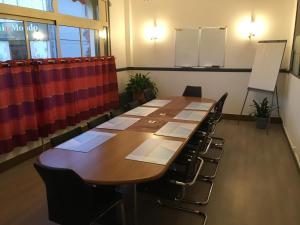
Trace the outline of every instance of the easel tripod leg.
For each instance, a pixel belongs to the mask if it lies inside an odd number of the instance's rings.
[[[249,92],[249,88],[247,91],[247,93],[245,97],[243,105],[240,113],[240,117],[238,119],[238,125],[240,122],[240,120],[242,116],[246,102],[248,97]]]

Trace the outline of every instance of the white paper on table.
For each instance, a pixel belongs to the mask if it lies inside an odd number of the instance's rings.
[[[189,137],[189,136],[193,131],[196,128],[197,124],[187,123],[171,122],[169,122],[162,127],[156,132],[154,133],[157,135],[173,137],[185,138]]]
[[[172,101],[170,100],[161,100],[155,99],[153,100],[152,100],[144,104],[143,106],[149,106],[158,107],[162,107],[166,105]]]
[[[147,116],[157,110],[159,108],[145,107],[137,107],[125,113],[127,115],[143,116]]]
[[[132,125],[139,120],[141,119],[139,118],[124,117],[118,116],[120,117],[116,117],[96,127],[99,128],[111,129],[120,130],[124,130],[126,129]]]
[[[166,165],[172,157],[183,143],[183,142],[180,141],[166,140],[151,138],[145,141],[126,157],[126,159],[134,160],[139,161],[153,163],[162,165]]]
[[[176,119],[183,120],[200,121],[198,122],[202,121],[206,114],[206,112],[200,111],[184,110],[182,111],[173,118]]]
[[[116,135],[117,134],[103,132],[89,131],[86,132],[61,144],[55,147],[56,148],[73,151],[83,152],[87,153],[88,152],[94,148],[102,144],[108,140]]]
[[[185,109],[196,110],[201,110],[208,111],[211,107],[213,104],[213,103],[197,102],[191,102],[187,107],[186,105]]]

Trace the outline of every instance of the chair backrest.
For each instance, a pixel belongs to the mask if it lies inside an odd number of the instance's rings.
[[[152,89],[148,88],[143,90],[144,94],[144,95],[146,102],[150,101],[156,98],[156,97]]]
[[[224,104],[226,99],[228,95],[227,91],[226,94],[225,92],[217,102],[214,107],[214,112],[219,113],[217,114],[222,114]]]
[[[60,224],[65,224],[69,225],[73,224],[88,225],[93,216],[92,211],[94,202],[93,193],[91,187],[82,180],[80,176],[73,171],[69,169],[64,169],[48,167],[35,162],[34,166],[44,182],[46,188],[48,207],[48,212],[50,220]]]
[[[128,106],[129,102],[133,101],[132,100],[132,96],[129,93],[125,92],[123,92],[119,94],[119,96],[120,108],[124,110],[128,110]]]
[[[186,87],[183,93],[183,96],[190,97],[202,97],[202,90],[201,86],[186,86]]]
[[[129,109],[132,109],[137,107],[141,105],[140,104],[139,101],[135,100],[134,100],[130,102],[129,101],[128,107],[129,105]]]
[[[88,129],[90,129],[94,128],[100,124],[101,124],[109,120],[109,115],[107,114],[103,114],[105,115],[102,115],[88,122],[87,123]]]
[[[58,145],[68,140],[81,134],[82,132],[82,131],[81,127],[76,127],[76,128],[62,134],[57,136],[50,139],[50,142],[53,147]]]

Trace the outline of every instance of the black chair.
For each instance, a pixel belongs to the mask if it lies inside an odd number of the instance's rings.
[[[82,133],[82,129],[81,127],[77,127],[69,131],[57,136],[50,139],[50,144],[51,142],[52,147],[54,147],[62,143],[79,135]]]
[[[223,108],[228,95],[226,92],[217,102],[214,107],[213,112],[209,114],[209,115],[200,127],[198,132],[191,138],[191,140],[187,146],[191,149],[197,149],[202,147],[202,143],[203,137],[206,137],[206,143],[207,147],[205,151],[200,152],[200,156],[205,162],[205,166],[207,163],[215,165],[215,169],[213,173],[209,175],[205,174],[199,174],[204,179],[215,179],[219,166],[219,162],[222,157],[223,151],[224,139],[219,137],[215,137],[214,134],[216,130],[217,124],[221,121]]]
[[[202,90],[201,86],[186,86],[186,87],[182,95],[188,97],[202,97]]]
[[[105,115],[102,115],[88,122],[87,121],[87,125],[88,129],[92,129],[99,125],[100,124],[101,124],[109,120],[110,116],[107,114],[103,114]]]
[[[139,106],[140,106],[140,105],[139,101],[135,100],[131,101],[128,105],[129,107],[129,111],[130,110]]]
[[[156,97],[152,89],[148,88],[146,90],[145,88],[143,92],[144,92],[145,101],[147,102],[152,100],[156,98]]]
[[[46,187],[49,220],[62,225],[86,225],[95,224],[95,221],[111,210],[115,206],[120,205],[123,223],[125,225],[124,212],[124,208],[121,194],[117,193],[114,188],[109,186],[105,187],[95,186],[89,185],[82,180],[82,178],[73,171],[69,169],[55,168],[45,166],[35,162],[34,166],[44,182]]]

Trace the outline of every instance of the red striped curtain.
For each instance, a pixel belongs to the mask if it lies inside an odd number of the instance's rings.
[[[15,122],[15,127],[14,132],[18,135],[25,132],[21,129],[30,129],[29,133],[22,138],[23,142],[14,143],[13,133],[9,131],[4,135],[0,134],[0,142],[6,142],[13,143],[2,149],[0,146],[0,153],[8,152],[17,145],[24,145],[28,141],[32,140],[38,136],[45,137],[58,130],[77,123],[81,121],[114,108],[118,107],[118,91],[115,61],[113,57],[108,57],[104,58],[93,58],[38,60],[31,60],[32,65],[7,68],[1,68],[1,75],[3,72],[9,81],[10,75],[7,71],[12,70],[14,71],[21,68],[27,68],[28,72],[19,72],[19,75],[27,74],[27,77],[31,82],[29,87],[21,84],[21,88],[27,87],[27,92],[31,94],[28,98],[33,103],[29,115],[23,114],[24,123],[29,125],[28,127],[19,123],[19,121]],[[11,97],[2,105],[2,100],[5,96],[1,86],[1,106],[0,110],[11,107],[12,101]],[[16,96],[18,90],[9,86],[9,83],[3,85],[3,90],[8,90],[12,96]],[[6,112],[9,116],[3,117],[8,127],[11,128],[13,122],[10,118],[10,113]],[[24,104],[23,98],[18,100],[20,105]],[[33,123],[33,117],[35,122]]]

